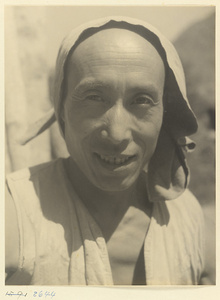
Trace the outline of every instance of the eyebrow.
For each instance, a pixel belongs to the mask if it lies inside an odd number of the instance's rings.
[[[103,87],[111,88],[109,84],[102,81],[99,81],[91,79],[86,79],[84,80],[77,85],[74,89],[74,91],[78,93],[78,92],[82,92],[86,90],[93,89],[97,89]]]
[[[108,83],[100,80],[95,80],[91,78],[87,78],[83,80],[74,88],[74,92],[79,93],[81,93],[87,90],[93,90],[101,88],[107,88],[111,89],[112,86]],[[146,83],[142,82],[141,81],[138,85],[133,87],[129,88],[128,92],[139,93],[145,93],[153,95],[151,96],[157,98],[158,96],[158,92],[156,86],[151,82]]]
[[[150,82],[143,84],[141,83],[137,86],[132,87],[127,91],[135,94],[147,94],[153,98],[152,100],[157,100],[159,96],[159,93],[157,87],[152,83],[148,83]],[[157,102],[158,101],[154,102],[157,103]]]

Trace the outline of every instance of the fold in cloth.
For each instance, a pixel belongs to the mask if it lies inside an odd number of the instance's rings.
[[[50,127],[56,120],[54,109],[52,107],[52,109],[48,111],[45,115],[33,123],[28,126],[28,128],[25,133],[18,141],[21,145],[25,145],[26,144],[33,139],[42,133]]]

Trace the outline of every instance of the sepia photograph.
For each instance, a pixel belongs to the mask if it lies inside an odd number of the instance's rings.
[[[215,143],[216,139],[215,102],[215,59],[216,10],[214,5],[183,6],[111,5],[6,5],[4,11],[5,154],[5,266],[5,286],[90,286],[143,287],[216,285],[216,228]]]

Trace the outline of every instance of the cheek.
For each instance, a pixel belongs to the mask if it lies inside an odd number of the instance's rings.
[[[163,114],[162,109],[155,114],[152,113],[152,114],[145,119],[147,120],[144,119],[137,121],[137,129],[138,127],[137,135],[137,139],[140,140],[136,142],[141,146],[143,154],[144,157],[148,159],[152,156],[156,147],[158,139],[162,124],[163,116]]]
[[[159,104],[151,108],[147,113],[145,117],[147,122],[153,123],[152,124],[153,127],[154,125],[155,129],[157,129],[161,127],[163,116],[163,107],[162,103]]]
[[[92,117],[93,115],[89,109],[85,107],[79,107],[75,105],[70,105],[66,107],[65,112],[65,135],[68,140],[70,140],[79,146],[79,143],[85,140],[86,141],[96,129],[99,125],[99,118],[96,118]]]
[[[136,126],[142,135],[151,139],[157,139],[158,136],[162,125],[163,117],[163,109],[162,105],[155,107],[152,109],[148,111],[140,118],[136,118]]]
[[[147,156],[154,151],[154,150],[156,146],[160,131],[161,126],[155,126],[151,123],[146,123],[148,124],[144,124],[141,131],[139,136],[140,136],[142,143],[143,152],[145,152]]]

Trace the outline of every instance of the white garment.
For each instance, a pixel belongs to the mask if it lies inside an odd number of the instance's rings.
[[[31,168],[22,170],[9,175],[7,181],[10,192],[15,203],[18,219],[20,247],[19,269],[7,280],[6,284],[57,285],[112,285],[113,283],[106,243],[98,226],[86,208],[73,189],[65,171],[63,158],[58,160]],[[144,246],[144,252],[146,279],[146,285],[193,285],[198,284],[203,268],[203,217],[201,208],[194,196],[187,189],[178,199],[153,203],[153,209],[150,224]]]

